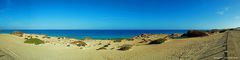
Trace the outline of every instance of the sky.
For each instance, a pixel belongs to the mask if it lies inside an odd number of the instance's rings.
[[[240,0],[0,0],[0,29],[208,29],[223,28],[240,27]]]

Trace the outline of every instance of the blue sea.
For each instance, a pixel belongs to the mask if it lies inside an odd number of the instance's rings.
[[[0,30],[0,33],[10,33],[14,31],[19,31],[30,34],[44,34],[50,36],[65,37],[71,38],[82,39],[86,37],[90,37],[94,39],[108,39],[123,38],[130,38],[144,33],[153,34],[167,34],[180,33],[184,33],[188,30]]]

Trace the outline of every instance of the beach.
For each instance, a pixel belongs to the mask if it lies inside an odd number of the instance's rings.
[[[24,30],[16,30],[19,31],[29,34],[37,34],[41,35],[42,34],[50,36],[66,37],[71,38],[78,39],[82,39],[86,37],[91,37],[93,39],[113,39],[130,38],[144,33],[153,34],[167,34],[178,33],[182,34],[186,32],[188,30],[79,30],[81,29],[77,30],[26,30],[22,29]],[[0,30],[0,33],[7,34],[11,33],[12,32],[17,31],[15,30]]]
[[[240,0],[0,0],[0,60],[240,60]]]
[[[201,59],[205,60],[220,59],[217,57],[223,57],[224,55],[223,51],[225,47],[220,47],[218,46],[222,46],[224,41],[226,41],[226,40],[222,38],[225,36],[225,33],[218,33],[216,34],[204,37],[185,38],[181,39],[169,39],[165,42],[161,44],[145,45],[147,44],[137,44],[133,46],[130,50],[124,51],[120,51],[116,49],[118,45],[126,44],[129,42],[127,41],[123,42],[125,43],[119,42],[115,43],[110,40],[85,40],[85,41],[88,45],[80,48],[76,46],[72,46],[68,47],[66,45],[56,44],[42,44],[38,45],[22,43],[26,40],[23,38],[19,37],[8,34],[0,34],[0,46],[2,50],[6,51],[6,53],[13,57],[17,60],[160,60],[158,59],[165,60],[181,60],[179,59],[188,60],[196,60]],[[109,45],[106,49],[102,50],[95,50],[107,44],[109,43],[112,45]],[[97,45],[100,41],[102,44]],[[215,53],[219,51],[221,51],[219,53],[215,54]],[[233,31],[238,33],[240,32],[238,31]],[[128,43],[132,45],[132,42]],[[112,47],[116,47],[113,50]],[[233,34],[236,35],[238,34]]]

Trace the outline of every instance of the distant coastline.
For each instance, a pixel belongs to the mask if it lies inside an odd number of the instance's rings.
[[[142,34],[169,34],[178,33],[182,34],[187,32],[187,30],[1,30],[0,33],[8,34],[15,31],[19,31],[30,34],[42,34],[50,36],[63,37],[73,38],[78,39],[84,39],[85,37],[89,37],[95,39],[114,39],[129,38]]]

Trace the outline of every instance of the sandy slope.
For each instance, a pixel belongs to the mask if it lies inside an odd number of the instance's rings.
[[[205,58],[210,59],[214,59],[211,57],[203,57],[209,55],[208,53],[214,52],[218,50],[221,50],[221,48],[217,48],[213,51],[209,51],[212,49],[216,46],[220,44],[217,43],[222,42],[221,38],[225,35],[223,34],[218,34],[206,37],[191,38],[174,40],[169,40],[165,43],[156,45],[148,45],[134,46],[131,50],[127,51],[109,50],[98,50],[94,47],[82,49],[70,47],[62,46],[46,45],[48,44],[41,45],[35,46],[37,45],[26,44],[22,42],[25,40],[11,35],[5,34],[0,34],[0,45],[1,49],[8,51],[9,54],[19,60],[160,60],[158,59],[165,60],[177,60],[182,59],[186,60],[205,59]],[[221,56],[221,54],[219,54],[215,56]]]

